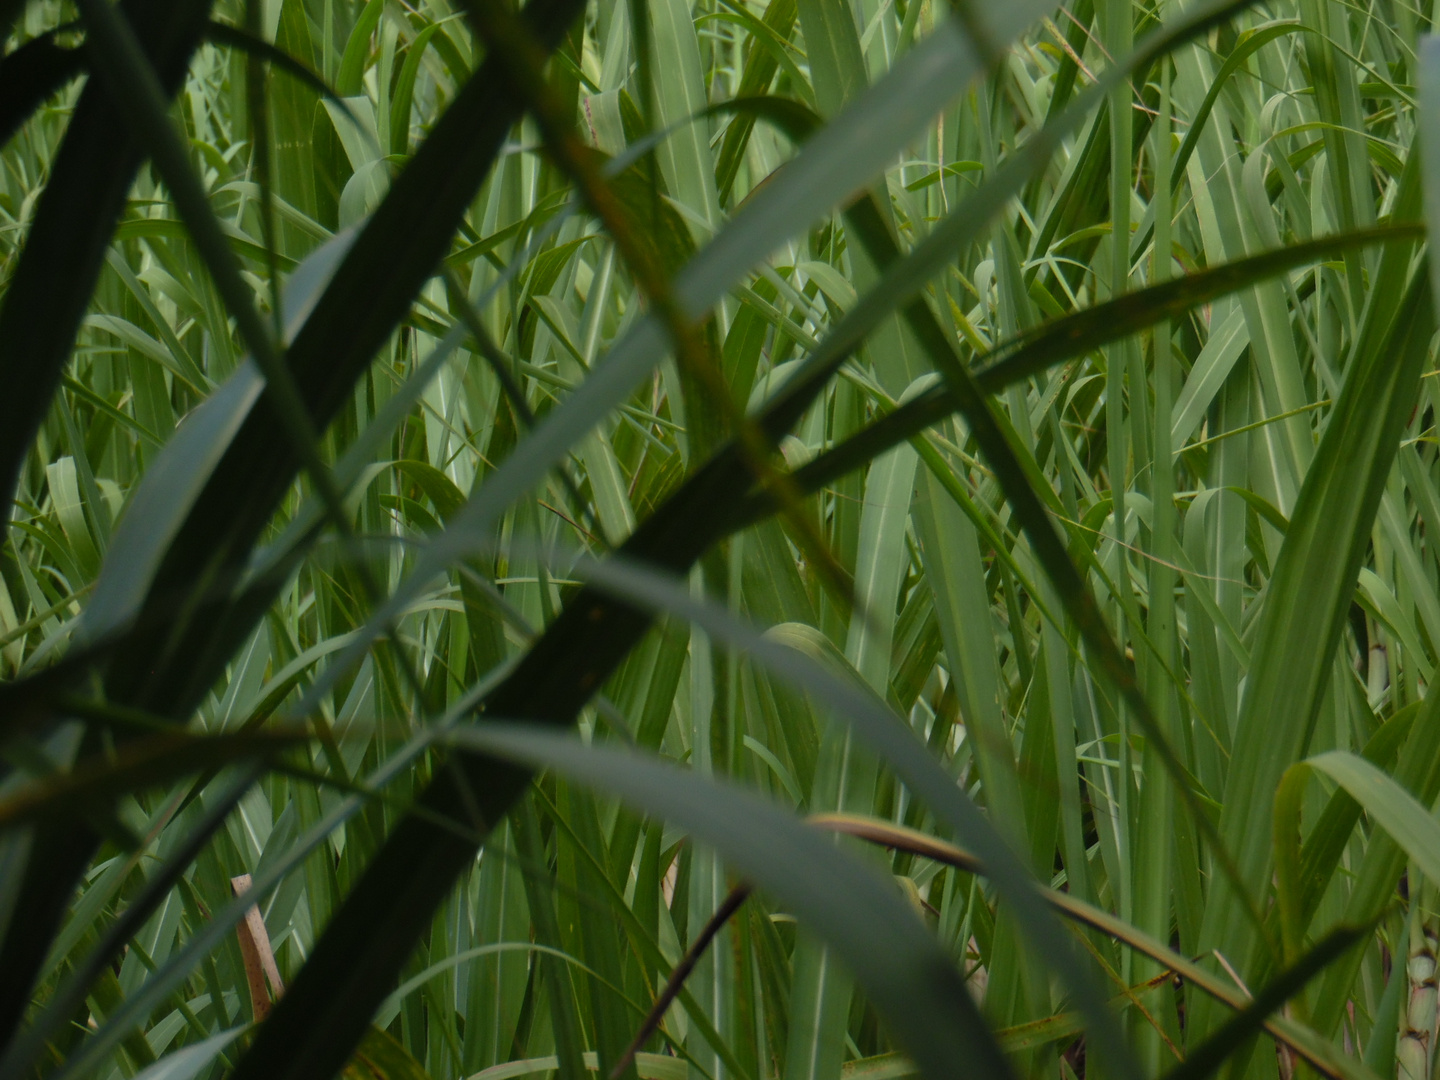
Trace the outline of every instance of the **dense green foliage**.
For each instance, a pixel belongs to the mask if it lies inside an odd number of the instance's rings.
[[[1428,5],[1396,0],[1072,0],[1059,10],[1026,0],[532,0],[522,13],[496,0],[1,0],[0,497],[12,499],[0,585],[0,1077],[481,1078],[784,1080],[1040,1076],[1432,1079],[1440,1013],[1440,696],[1426,694],[1440,655],[1440,397],[1424,222],[1440,220],[1440,61]]]

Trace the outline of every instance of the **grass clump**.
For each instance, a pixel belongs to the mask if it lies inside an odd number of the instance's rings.
[[[945,4],[937,0],[449,1],[4,1],[0,468],[11,509],[0,569],[0,1077],[290,1077],[826,1080],[918,1076],[1431,1078],[1437,1029],[1440,701],[1428,693],[1440,639],[1434,298],[1425,235],[1440,185],[1436,51],[1426,10],[1385,2]]]

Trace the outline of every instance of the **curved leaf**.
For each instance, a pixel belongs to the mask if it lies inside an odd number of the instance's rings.
[[[455,743],[531,765],[551,767],[580,782],[619,796],[641,809],[679,822],[801,917],[836,950],[863,985],[871,1001],[928,1077],[951,1077],[963,1071],[996,1079],[1010,1076],[1009,1066],[955,969],[889,883],[784,812],[743,791],[636,754],[583,744],[576,739],[535,727],[495,722],[453,733]]]

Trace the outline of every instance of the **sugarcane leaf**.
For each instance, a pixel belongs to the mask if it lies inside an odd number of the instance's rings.
[[[1440,880],[1440,822],[1414,797],[1389,776],[1364,758],[1344,751],[1331,751],[1305,760],[1305,765],[1328,776],[1346,790],[1377,824],[1384,828],[1405,853],[1433,880]]]

